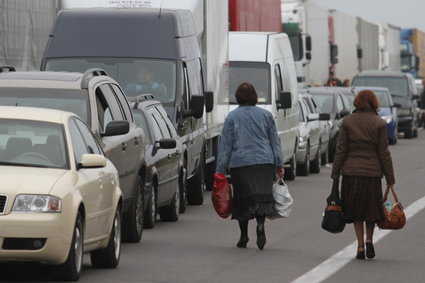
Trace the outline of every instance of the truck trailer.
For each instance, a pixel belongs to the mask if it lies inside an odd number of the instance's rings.
[[[383,70],[400,71],[400,27],[395,26],[387,23],[378,23],[379,29],[379,69]]]
[[[407,73],[411,73],[414,77],[418,79],[420,78],[425,79],[425,33],[419,29],[413,28],[408,28],[406,29],[401,29],[400,33],[401,39],[400,43],[401,53],[401,71]]]
[[[357,31],[359,42],[358,56],[359,60],[358,67],[358,71],[360,72],[364,70],[379,70],[379,28],[377,24],[367,21],[357,16]]]

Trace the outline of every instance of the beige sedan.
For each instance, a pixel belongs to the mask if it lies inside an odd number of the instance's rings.
[[[113,164],[105,157],[101,148],[83,121],[77,115],[67,112],[38,108],[16,107],[0,107],[0,262],[29,261],[58,265],[62,270],[59,274],[66,280],[79,280],[82,268],[83,252],[90,252],[92,264],[96,267],[115,268],[119,263],[121,248],[121,218],[122,198],[117,171]]]

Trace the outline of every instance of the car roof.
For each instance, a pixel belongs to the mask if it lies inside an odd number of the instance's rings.
[[[301,89],[298,91],[302,94],[304,93],[313,94],[319,94],[334,95],[338,93],[337,90],[339,89],[335,87],[309,87],[311,88]]]
[[[355,91],[359,90],[365,90],[380,91],[384,91],[389,92],[388,88],[382,87],[376,87],[370,86],[372,87],[366,86],[357,86],[353,87]]]
[[[155,105],[158,105],[162,107],[162,105],[160,101],[156,100],[152,94],[144,94],[134,97],[128,97],[128,99],[133,110],[134,109],[143,110],[147,108],[148,107]]]
[[[407,74],[400,71],[396,71],[380,70],[364,70],[366,71],[362,71],[356,75],[356,77],[371,76],[380,77],[378,76],[387,77],[405,77]]]
[[[29,120],[36,121],[49,122],[63,124],[68,118],[73,116],[78,117],[76,114],[69,112],[58,110],[44,108],[26,107],[18,106],[20,107],[12,106],[0,106],[0,118],[7,119],[12,119]]]

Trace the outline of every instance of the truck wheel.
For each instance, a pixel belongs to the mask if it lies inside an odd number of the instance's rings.
[[[161,220],[164,221],[170,221],[175,222],[178,220],[180,211],[180,186],[177,186],[175,192],[173,199],[170,205],[163,207],[159,208],[159,212]]]
[[[91,262],[94,267],[99,268],[115,268],[119,265],[121,250],[121,212],[119,206],[115,212],[115,216],[109,239],[108,245],[106,248],[94,251],[90,253],[91,258]]]
[[[82,269],[83,255],[84,237],[83,220],[80,212],[78,212],[74,228],[72,241],[70,247],[68,257],[65,263],[60,266],[60,276],[62,280],[71,281],[77,281],[80,277]]]
[[[304,161],[303,164],[297,165],[298,166],[297,170],[297,174],[301,176],[307,176],[309,175],[310,167],[310,147],[308,143],[307,145],[306,152],[306,156]]]
[[[182,168],[180,174],[179,180],[180,192],[180,213],[184,213],[186,211],[187,203],[187,188],[188,184],[187,175],[187,170],[186,168]]]
[[[144,183],[140,175],[137,179],[137,185],[135,189],[134,195],[130,205],[129,210],[124,217],[123,233],[123,241],[135,243],[139,242],[142,237],[144,222],[144,201],[143,197],[144,191]]]
[[[204,161],[203,154],[201,154],[196,174],[190,179],[188,181],[188,189],[187,198],[188,204],[193,205],[202,205],[204,200],[205,182]]]
[[[295,180],[297,173],[296,156],[295,152],[292,158],[291,158],[289,162],[290,166],[289,168],[285,169],[285,173],[284,178],[286,180]]]
[[[156,202],[156,198],[157,184],[155,183],[152,189],[145,213],[144,225],[143,227],[148,229],[152,229],[155,225],[157,209]]]
[[[319,144],[319,147],[317,152],[316,155],[315,159],[311,162],[310,167],[310,172],[313,173],[320,173],[321,165],[321,155],[322,157],[321,150],[321,144]]]

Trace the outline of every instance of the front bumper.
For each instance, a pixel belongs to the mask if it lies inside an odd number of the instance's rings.
[[[398,128],[399,132],[403,132],[412,128],[413,124],[413,120],[412,116],[398,116]]]
[[[14,212],[7,215],[0,215],[0,262],[16,261],[35,262],[39,262],[51,264],[63,264],[67,259],[72,239],[75,219],[63,213],[20,213]],[[18,240],[18,242],[25,241],[31,243],[33,238],[38,239],[45,239],[44,245],[40,248],[33,248],[16,246],[12,247],[6,243]]]

